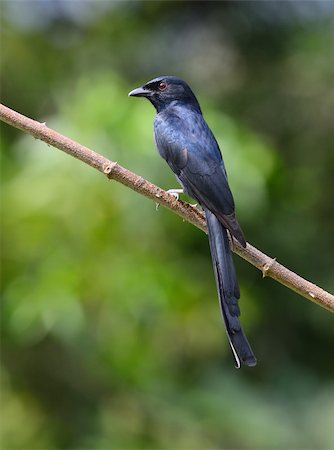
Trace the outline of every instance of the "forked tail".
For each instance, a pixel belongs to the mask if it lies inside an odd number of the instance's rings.
[[[255,366],[257,362],[249,343],[243,331],[239,320],[240,312],[238,301],[240,297],[240,293],[231,251],[226,230],[211,211],[205,209],[208,227],[209,240],[213,265],[222,314],[229,341],[236,364],[237,369],[241,363],[250,366]]]

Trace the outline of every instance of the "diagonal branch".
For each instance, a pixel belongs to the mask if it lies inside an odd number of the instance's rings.
[[[107,178],[117,181],[169,209],[187,221],[206,232],[206,222],[202,212],[185,202],[176,200],[176,198],[150,182],[90,149],[49,128],[45,124],[31,119],[12,110],[0,103],[0,119],[10,125],[30,134],[52,146],[69,154],[105,174]],[[334,296],[312,283],[302,278],[248,243],[246,248],[242,248],[238,243],[234,242],[233,251],[263,272],[263,277],[270,277],[309,300],[334,313]]]

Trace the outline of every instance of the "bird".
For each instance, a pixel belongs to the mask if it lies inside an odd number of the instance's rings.
[[[154,107],[157,114],[154,121],[154,133],[156,145],[159,153],[173,171],[185,194],[195,199],[205,213],[208,230],[209,243],[221,311],[236,368],[240,368],[241,364],[252,367],[256,365],[257,361],[241,325],[239,318],[240,312],[238,301],[240,297],[240,292],[228,237],[239,242],[242,247],[246,247],[246,241],[242,230],[236,218],[234,200],[229,186],[227,174],[219,145],[211,130],[205,120],[198,100],[189,85],[183,80],[174,76],[160,76],[133,90],[128,95],[132,97],[143,97],[149,100]]]

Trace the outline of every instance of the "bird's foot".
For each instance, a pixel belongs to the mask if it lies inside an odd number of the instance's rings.
[[[181,189],[170,189],[166,191],[169,194],[173,195],[177,201],[179,200],[179,196],[184,193],[183,189],[179,188]],[[156,203],[156,212],[159,208],[160,204],[158,203]]]
[[[166,191],[169,194],[173,195],[176,199],[177,200],[179,200],[179,196],[184,193],[183,189],[179,188],[181,189],[170,189]]]

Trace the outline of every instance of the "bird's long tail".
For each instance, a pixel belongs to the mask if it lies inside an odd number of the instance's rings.
[[[240,297],[240,293],[231,251],[226,230],[211,211],[205,209],[208,227],[208,233],[212,259],[222,314],[232,352],[236,362],[236,367],[239,368],[241,363],[251,366],[256,365],[256,359],[245,335],[243,331],[239,320],[240,312],[238,301]]]

